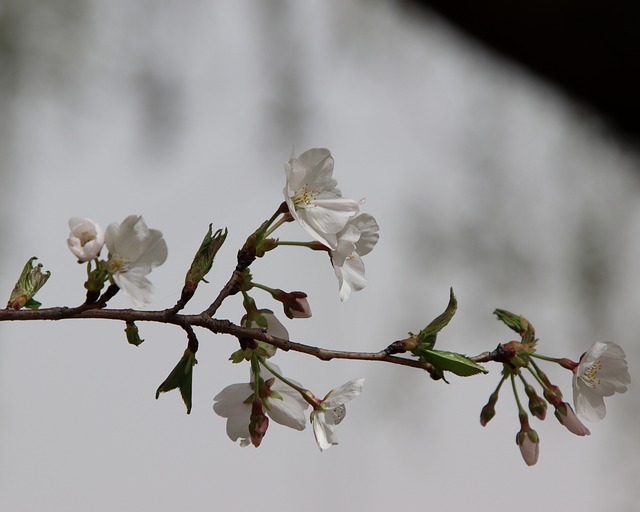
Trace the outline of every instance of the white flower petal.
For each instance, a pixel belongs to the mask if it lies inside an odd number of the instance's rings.
[[[275,421],[280,424],[300,431],[306,429],[306,420],[305,409],[309,406],[298,394],[297,397],[284,391],[278,388],[278,392],[283,400],[270,398],[269,403],[270,408],[267,411],[268,416]]]
[[[348,299],[352,291],[359,291],[366,287],[367,281],[364,276],[365,272],[364,264],[362,260],[355,252],[352,256],[346,259],[342,267],[333,267],[338,280],[340,301],[344,301]]]
[[[379,240],[379,227],[373,216],[366,214],[359,214],[350,223],[360,231],[360,237],[356,244],[356,252],[361,256],[368,254],[372,250]]]
[[[363,378],[352,380],[329,392],[323,401],[323,403],[327,409],[334,408],[347,402],[357,397],[362,392],[365,378]]]
[[[126,272],[113,274],[113,278],[118,287],[123,290],[125,294],[129,297],[136,307],[142,308],[148,305],[151,301],[154,289],[153,285],[145,276],[148,272],[143,269],[136,269],[134,268]]]
[[[574,393],[573,397],[574,401],[575,412],[587,421],[598,422],[606,416],[606,408],[603,396],[595,392],[588,386],[582,382],[574,380],[573,387]]]
[[[313,431],[317,444],[321,451],[323,451],[338,443],[335,433],[334,425],[328,425],[325,420],[325,413],[320,411],[316,411],[312,420]]]
[[[91,219],[74,217],[69,220],[70,234],[67,243],[70,250],[75,255],[79,262],[86,262],[91,260],[97,258],[104,244],[104,233],[101,227]]]

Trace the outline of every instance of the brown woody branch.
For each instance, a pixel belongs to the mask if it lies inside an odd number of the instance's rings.
[[[181,327],[188,333],[192,332],[192,327],[199,327],[216,334],[228,334],[237,338],[251,338],[271,345],[285,351],[292,351],[304,353],[325,361],[333,359],[343,359],[385,362],[425,370],[431,373],[435,370],[430,364],[390,354],[386,349],[376,352],[362,352],[334,350],[317,347],[272,336],[263,330],[246,328],[235,324],[227,320],[211,318],[206,312],[196,315],[174,314],[172,310],[143,311],[130,309],[86,309],[81,306],[76,308],[57,307],[34,310],[20,310],[6,309],[0,310],[0,321],[53,321],[73,319],[91,319],[118,320],[126,322],[152,322],[169,324]],[[496,361],[497,351],[493,350],[470,358],[477,362]]]

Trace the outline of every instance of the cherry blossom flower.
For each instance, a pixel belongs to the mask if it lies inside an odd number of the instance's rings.
[[[346,415],[346,408],[344,404],[358,396],[363,390],[364,377],[360,379],[352,380],[328,393],[323,400],[318,403],[311,415],[311,419],[315,438],[319,448],[323,451],[338,443],[334,428],[343,420]]]
[[[359,210],[359,205],[357,201],[343,198],[336,181],[332,176],[334,161],[329,150],[321,148],[313,148],[296,157],[292,155],[289,161],[285,166],[286,178],[286,184],[283,191],[290,213],[307,232],[312,237],[334,251],[337,246],[337,233],[342,230],[350,218],[354,216]]]
[[[83,263],[97,258],[104,244],[104,233],[101,227],[95,222],[88,218],[71,217],[68,222],[70,233],[67,243],[70,250],[78,259],[78,263]]]
[[[251,382],[231,385],[223,389],[214,399],[214,411],[222,417],[227,418],[226,426],[227,434],[232,441],[240,440],[240,446],[247,446],[251,441],[250,424],[253,416],[257,416],[255,411],[258,406],[254,405],[255,401],[254,381],[252,372]],[[273,376],[271,372],[261,367],[260,372],[264,387],[260,388],[261,409],[266,415],[279,424],[301,431],[305,429],[306,423],[305,410],[309,404],[301,397],[300,393]],[[276,373],[281,374],[280,368],[273,363],[269,363]],[[290,381],[297,385],[296,381]]]
[[[366,214],[360,214],[349,221],[337,236],[338,244],[335,250],[330,251],[332,264],[339,283],[340,300],[344,301],[348,299],[352,291],[358,291],[364,288],[367,282],[364,276],[365,268],[361,257],[369,253],[376,244],[379,238],[379,227],[373,216]]]
[[[573,396],[576,413],[589,421],[598,422],[606,416],[606,408],[604,402],[604,397],[612,395],[617,392],[624,393],[630,381],[625,353],[619,345],[609,342],[595,342],[588,351],[584,353],[574,371],[573,384]]]
[[[115,282],[134,303],[138,307],[143,307],[150,302],[153,289],[153,285],[145,276],[150,273],[153,268],[165,262],[168,253],[167,246],[159,230],[149,229],[141,216],[130,215],[121,224],[113,223],[108,226],[105,235],[105,242],[109,252],[107,268]]]

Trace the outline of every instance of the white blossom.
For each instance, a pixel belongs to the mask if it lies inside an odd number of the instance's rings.
[[[343,198],[336,181],[332,176],[334,161],[329,150],[322,148],[313,148],[296,157],[292,155],[285,167],[286,177],[286,184],[283,191],[290,213],[307,232],[313,238],[334,251],[337,246],[337,233],[342,230],[350,218],[354,216],[359,210],[359,205],[357,201]]]
[[[348,381],[347,383],[329,392],[313,411],[311,417],[315,439],[321,451],[325,450],[338,443],[334,428],[346,417],[346,410],[345,403],[355,398],[361,393],[363,388],[364,378]]]
[[[167,246],[159,230],[149,229],[141,216],[130,215],[121,224],[113,223],[108,226],[105,235],[105,242],[109,252],[109,258],[107,262],[107,269],[116,283],[134,303],[138,307],[143,307],[150,302],[153,289],[153,285],[145,276],[150,273],[153,268],[165,262],[168,253]]]
[[[83,263],[97,258],[104,244],[105,235],[101,227],[95,222],[88,218],[71,217],[68,222],[70,230],[70,234],[67,240],[68,247],[78,260],[78,262]]]
[[[240,440],[240,446],[247,446],[250,442],[250,434],[249,430],[251,407],[255,395],[253,373],[249,383],[232,384],[223,389],[214,399],[214,410],[218,415],[227,419],[226,430],[229,437],[233,442]],[[273,376],[271,372],[262,367],[260,371],[261,377],[266,382],[276,379],[264,390],[268,396],[261,396],[266,414],[277,423],[300,431],[305,429],[306,425],[305,410],[309,405],[298,392]],[[273,363],[269,363],[276,373],[282,375],[278,366]],[[296,381],[291,381],[297,385]]]
[[[606,408],[604,402],[604,397],[610,396],[617,392],[622,394],[627,390],[627,386],[630,382],[630,377],[624,351],[619,345],[609,342],[595,342],[588,351],[583,354],[577,366],[574,370],[573,385],[573,396],[576,413],[589,421],[596,422],[604,418],[606,414]]]

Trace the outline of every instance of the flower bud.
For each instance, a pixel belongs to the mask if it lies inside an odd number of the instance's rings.
[[[252,401],[252,406],[250,418],[249,431],[252,445],[257,448],[260,444],[268,428],[269,420],[263,410],[261,400]]]
[[[559,422],[567,428],[571,432],[579,436],[583,436],[590,435],[590,432],[586,426],[582,424],[569,404],[564,402],[555,409],[555,415]]]
[[[525,384],[525,391],[529,399],[529,404],[528,404],[530,412],[537,418],[540,420],[544,420],[546,416],[547,408],[547,404],[542,398],[538,396],[534,388],[530,384]]]
[[[539,437],[536,431],[531,429],[526,430],[521,430],[516,437],[516,442],[520,448],[521,454],[525,462],[528,466],[532,466],[537,463],[539,455]]]
[[[480,422],[482,426],[486,426],[487,423],[496,415],[495,406],[497,402],[499,394],[499,390],[497,390],[491,394],[488,402],[482,409],[480,416]]]
[[[310,307],[307,298],[307,294],[301,291],[285,292],[279,289],[273,291],[272,295],[274,299],[280,301],[283,305],[284,311],[287,317],[291,319],[296,318],[310,318],[312,315]]]

